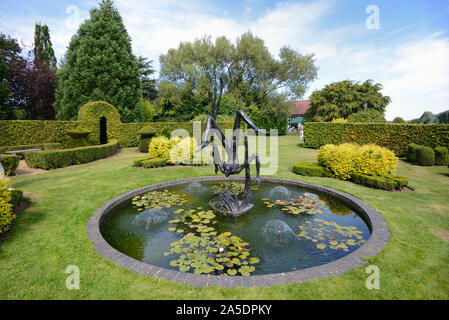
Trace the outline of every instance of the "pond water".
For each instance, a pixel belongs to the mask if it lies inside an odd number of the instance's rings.
[[[202,273],[218,274],[227,273],[234,276],[234,271],[226,272],[231,269],[233,259],[238,258],[233,266],[244,274],[258,275],[294,271],[327,263],[340,258],[359,248],[370,237],[370,231],[365,221],[354,211],[338,200],[291,185],[282,185],[263,182],[262,187],[253,189],[253,208],[241,217],[232,217],[212,213],[209,202],[215,192],[232,190],[239,194],[243,192],[243,182],[201,182],[161,189],[138,196],[115,208],[103,217],[100,226],[100,231],[105,239],[110,245],[126,255],[149,264],[169,269],[192,272],[196,269]],[[215,257],[214,265],[221,264],[225,266],[209,269],[204,267],[211,257]],[[234,254],[223,259],[222,253]],[[192,261],[192,255],[196,259],[201,256],[201,261]],[[200,239],[209,239],[204,243],[199,243]],[[200,249],[211,250],[206,253]],[[248,265],[247,269],[239,268]],[[250,257],[256,258],[249,262]],[[184,237],[195,235],[198,237]]]

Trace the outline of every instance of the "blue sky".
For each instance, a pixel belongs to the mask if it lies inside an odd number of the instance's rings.
[[[116,6],[120,11],[133,42],[134,53],[154,59],[157,70],[159,55],[165,53],[169,48],[177,47],[180,41],[190,41],[205,35],[215,37],[223,35],[233,40],[249,29],[264,40],[271,53],[276,56],[282,46],[289,46],[303,53],[314,53],[319,70],[318,79],[312,83],[304,98],[308,97],[312,91],[321,88],[326,84],[347,79],[359,81],[371,79],[384,85],[383,93],[392,97],[392,102],[387,108],[386,117],[390,120],[399,115],[405,119],[417,118],[426,110],[436,113],[449,109],[449,0],[412,1],[396,0],[319,0],[297,1],[231,0],[223,1],[187,0],[115,0]],[[62,58],[70,39],[81,22],[89,16],[89,9],[97,5],[97,0],[53,0],[24,0],[18,1],[0,0],[0,31],[16,38],[31,48],[33,40],[34,23],[38,21],[49,25],[53,44],[58,59]],[[375,11],[366,9],[374,7]]]

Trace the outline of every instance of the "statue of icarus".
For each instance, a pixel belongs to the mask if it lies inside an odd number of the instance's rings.
[[[243,121],[258,134],[267,134],[264,130],[259,129],[244,111],[239,110],[237,112],[234,124],[232,139],[230,140],[226,137],[216,121],[222,93],[223,89],[223,83],[220,79],[220,96],[217,104],[217,90],[215,90],[213,99],[211,116],[208,117],[202,142],[197,151],[198,152],[209,145],[212,145],[213,151],[213,156],[216,174],[219,170],[227,177],[233,174],[238,174],[245,169],[245,186],[243,200],[239,200],[237,195],[231,191],[222,192],[218,194],[211,200],[210,204],[213,209],[224,214],[229,214],[234,216],[238,216],[246,212],[252,208],[253,204],[250,202],[252,197],[251,188],[250,163],[255,160],[257,172],[256,181],[260,187],[260,163],[258,153],[254,154],[248,157],[248,139],[246,134],[244,138],[245,154],[245,160],[243,164],[239,164],[238,157],[238,146],[241,123]],[[214,140],[214,132],[218,135],[227,155],[227,161],[222,162],[218,148]]]

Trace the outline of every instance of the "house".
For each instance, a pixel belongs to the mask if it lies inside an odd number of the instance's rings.
[[[309,108],[311,107],[310,100],[302,100],[298,101],[294,101],[293,103],[293,107],[292,111],[289,116],[289,121],[298,117],[303,117],[304,119],[304,115]]]

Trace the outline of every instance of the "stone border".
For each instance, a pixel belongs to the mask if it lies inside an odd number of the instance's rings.
[[[371,232],[371,236],[366,243],[353,252],[341,258],[322,265],[290,272],[263,275],[245,276],[232,276],[224,277],[212,275],[199,275],[162,268],[139,261],[128,256],[111,247],[102,236],[100,232],[100,224],[102,217],[118,205],[130,199],[135,196],[151,190],[199,181],[216,181],[224,180],[228,181],[243,180],[244,177],[227,178],[218,176],[204,176],[163,182],[140,188],[121,195],[110,200],[94,212],[87,225],[87,233],[97,252],[104,257],[137,274],[143,274],[198,287],[211,286],[228,287],[263,287],[284,284],[300,283],[311,279],[324,278],[341,274],[367,263],[363,258],[377,255],[388,243],[390,236],[389,229],[383,217],[375,210],[370,207],[364,202],[348,194],[322,186],[297,181],[278,178],[261,177],[262,181],[293,185],[329,195],[342,201],[361,216],[367,224]]]

